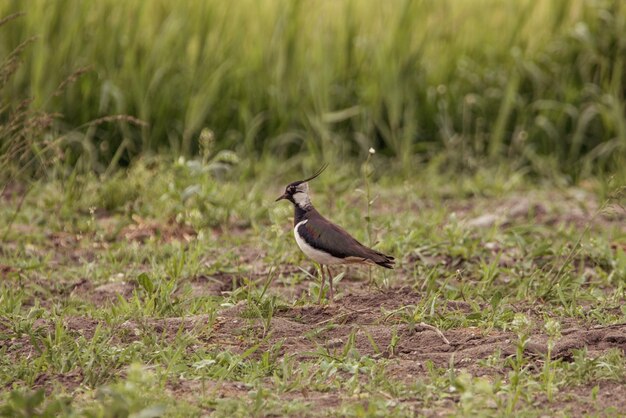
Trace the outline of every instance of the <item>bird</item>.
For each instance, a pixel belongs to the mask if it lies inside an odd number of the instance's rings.
[[[393,270],[395,261],[394,257],[379,252],[362,244],[341,227],[328,220],[315,209],[310,199],[308,182],[316,178],[326,169],[327,165],[323,165],[315,174],[307,179],[293,182],[286,186],[284,193],[275,202],[285,199],[290,201],[294,207],[294,235],[297,244],[304,254],[320,265],[321,282],[318,303],[321,304],[325,280],[324,271],[325,265],[329,276],[329,297],[331,304],[334,298],[333,276],[329,266],[345,264],[363,264],[376,265]]]

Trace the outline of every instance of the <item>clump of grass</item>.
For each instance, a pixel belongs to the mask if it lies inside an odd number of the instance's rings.
[[[19,213],[23,202],[30,190],[29,180],[43,177],[60,178],[66,181],[65,194],[66,200],[73,202],[79,200],[85,178],[78,175],[86,172],[101,171],[95,144],[89,139],[99,127],[106,123],[118,123],[138,125],[145,125],[142,121],[127,115],[116,115],[100,117],[82,126],[74,126],[69,129],[61,126],[61,116],[58,112],[48,111],[37,104],[41,97],[29,97],[33,92],[30,88],[26,91],[14,90],[13,86],[20,77],[20,70],[30,64],[27,55],[29,50],[37,47],[40,38],[28,37],[7,52],[0,64],[0,195],[4,195],[8,188],[14,186],[20,196],[20,204],[16,206],[14,214],[2,232],[3,239],[8,235],[13,222]],[[82,76],[90,70],[87,66],[74,70],[44,97],[62,97]],[[0,20],[0,31],[8,31],[26,19],[25,13],[14,13]],[[117,167],[124,149],[120,148],[108,163],[108,168]]]
[[[532,323],[528,317],[523,314],[516,314],[514,319],[511,325],[518,338],[516,345],[515,357],[510,359],[510,365],[512,370],[509,374],[509,391],[510,395],[506,407],[506,411],[510,414],[514,411],[524,394],[524,384],[528,381],[527,361],[525,355],[525,351],[529,341],[530,334]]]
[[[547,350],[544,363],[543,376],[543,382],[548,400],[551,401],[553,400],[556,384],[555,379],[555,361],[552,357],[555,344],[561,335],[561,327],[559,321],[552,319],[548,319],[544,325],[544,327],[548,335]]]
[[[37,39],[31,36],[13,48],[0,64],[0,179],[4,184],[0,194],[3,193],[9,182],[24,174],[31,175],[41,175],[41,169],[47,166],[45,161],[47,156],[46,150],[54,145],[48,140],[42,140],[44,136],[49,130],[54,119],[54,115],[34,110],[31,98],[8,100],[4,99],[10,81],[15,75],[22,63],[22,55]],[[5,25],[10,24],[15,20],[23,17],[23,13],[16,13],[0,19],[0,30],[5,30]]]

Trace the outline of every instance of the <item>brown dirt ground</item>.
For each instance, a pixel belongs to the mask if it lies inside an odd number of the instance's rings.
[[[399,381],[411,382],[428,376],[425,363],[429,361],[442,368],[451,364],[476,376],[506,376],[508,369],[485,367],[483,360],[497,353],[503,358],[515,355],[517,337],[511,332],[492,330],[488,332],[474,328],[456,328],[442,331],[450,343],[446,344],[437,333],[423,326],[394,322],[394,317],[384,313],[420,302],[420,294],[411,288],[368,289],[364,281],[366,273],[350,268],[341,283],[339,299],[333,305],[281,306],[274,314],[269,329],[264,329],[260,319],[247,318],[244,303],[222,310],[214,319],[205,315],[126,322],[121,325],[117,343],[130,343],[138,339],[142,332],[155,332],[172,339],[181,331],[192,332],[207,347],[241,353],[251,346],[250,339],[264,340],[259,353],[281,342],[279,355],[290,355],[299,361],[315,358],[320,349],[327,349],[330,353],[342,351],[351,334],[355,334],[355,346],[360,354],[389,359],[388,376]],[[565,214],[555,213],[542,202],[546,199],[531,195],[507,199],[495,204],[499,208],[490,214],[471,217],[470,212],[480,212],[474,204],[452,208],[467,217],[469,226],[478,228],[509,224],[519,218],[531,216],[543,224],[571,223],[582,227],[588,223],[626,229],[626,214],[612,207],[596,216],[597,205],[582,206]],[[626,411],[626,387],[623,382],[602,381],[565,389],[558,393],[556,401],[538,400],[537,406],[567,411],[575,416],[602,412],[604,408],[613,407],[617,411]],[[626,324],[595,328],[567,320],[553,353],[554,358],[571,361],[573,350],[586,347],[592,357],[616,348],[626,352]],[[253,265],[253,271],[240,274],[222,272],[190,278],[182,285],[188,285],[192,296],[220,296],[232,291],[243,284],[244,277],[264,280],[268,270],[257,250],[241,248],[241,259]],[[53,298],[73,298],[101,305],[113,303],[119,298],[129,299],[135,291],[136,283],[122,281],[96,285],[86,279],[70,283],[57,282],[53,287],[42,282],[36,285],[45,287]],[[141,242],[154,237],[163,240],[191,240],[196,231],[171,222],[164,225],[136,218],[135,223],[120,229],[117,238]],[[249,389],[246,385],[235,382],[178,381],[168,387],[176,396],[191,397],[200,390],[225,398],[245,395]],[[338,393],[307,391],[281,394],[282,399],[307,401],[320,407],[337,407],[344,399]],[[12,359],[32,357],[38,349],[26,335],[0,340],[0,348]],[[35,380],[35,386],[49,387],[50,382],[56,382],[71,390],[77,387],[83,380],[80,370],[58,375],[43,373]],[[97,320],[81,317],[70,317],[63,324],[70,333],[90,340],[98,324]],[[537,327],[526,349],[531,358],[536,358],[538,368],[547,350],[547,336]],[[308,280],[295,285],[284,283],[279,277],[270,288],[291,301],[308,290]],[[77,236],[57,232],[49,236],[51,245],[64,250],[78,249]],[[469,303],[451,301],[446,307],[448,312],[466,313],[470,311]],[[453,260],[417,257],[407,261],[448,264]],[[0,265],[0,279],[8,279],[16,270],[11,266]],[[38,319],[34,328],[44,334],[54,325]],[[393,353],[389,347],[394,327],[400,339]],[[9,323],[0,320],[0,334],[11,335]],[[520,312],[533,314],[537,306],[530,305],[515,308]],[[283,266],[281,274],[298,272],[295,266]],[[592,399],[591,391],[596,384],[600,387],[597,399]],[[515,262],[515,254],[506,258],[500,262]],[[423,411],[427,415],[438,415],[440,411]],[[534,318],[539,324],[543,318],[538,312]],[[577,202],[585,197],[568,197]],[[616,247],[626,248],[625,243],[616,243]]]
[[[145,331],[173,339],[180,332],[191,332],[205,348],[243,353],[255,341],[264,339],[258,354],[281,342],[279,356],[290,355],[298,361],[316,359],[321,348],[333,355],[341,353],[350,335],[355,332],[355,347],[360,354],[378,358],[387,358],[389,362],[387,373],[390,378],[408,383],[429,376],[425,363],[429,361],[440,367],[447,367],[451,364],[476,376],[506,376],[509,370],[497,367],[486,367],[483,360],[497,353],[503,358],[515,355],[517,337],[513,333],[496,330],[487,332],[474,328],[457,328],[442,331],[451,344],[446,344],[436,332],[419,325],[412,327],[405,323],[396,323],[384,313],[418,303],[421,296],[409,287],[370,291],[361,281],[347,280],[341,283],[342,295],[333,305],[282,306],[274,313],[269,330],[264,330],[260,320],[246,315],[244,302],[223,310],[214,318],[205,315],[124,322],[120,327],[114,344],[128,344],[138,339]],[[591,328],[568,322],[553,352],[553,357],[571,361],[573,350],[586,347],[591,357],[615,348],[626,352],[626,324],[599,328]],[[539,399],[537,406],[564,407],[574,415],[597,412],[610,406],[624,411],[626,395],[623,385],[610,382],[600,382],[600,393],[595,401],[591,399],[591,390],[598,382],[592,382],[587,385],[564,389],[552,403]],[[96,303],[111,303],[119,296],[130,297],[134,284],[118,283],[94,287],[82,281],[75,284],[71,293],[65,292],[62,297],[78,298]],[[250,388],[235,382],[198,382],[178,381],[167,388],[177,396],[186,397],[200,389],[224,398],[244,395]],[[344,401],[355,400],[336,393],[308,391],[283,393],[280,398],[309,402],[329,408],[338,406]],[[194,292],[210,295],[232,290],[232,284],[237,284],[237,276],[219,274],[213,277],[199,277],[192,281]],[[0,340],[0,350],[6,349],[7,356],[14,359],[32,357],[37,349],[26,335],[8,340]],[[43,372],[33,384],[50,389],[53,381],[71,390],[79,386],[83,379],[80,370],[54,376]],[[66,330],[77,337],[92,338],[99,321],[90,318],[68,317],[64,323]],[[530,358],[535,358],[539,369],[546,352],[547,336],[537,330],[532,336],[526,350]],[[470,306],[463,302],[450,302],[446,308],[450,311],[467,312]],[[55,325],[37,319],[34,328],[43,333],[51,331]],[[388,350],[394,326],[400,339],[393,353]],[[0,322],[0,334],[10,333],[8,324]],[[413,406],[420,411],[420,402],[416,399]],[[435,411],[422,411],[431,416],[440,413]],[[519,310],[529,313],[528,306]]]

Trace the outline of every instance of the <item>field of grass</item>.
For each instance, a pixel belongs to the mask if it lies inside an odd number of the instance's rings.
[[[591,181],[572,188],[530,184],[524,175],[497,171],[444,179],[424,170],[417,177],[405,180],[378,172],[367,182],[352,170],[332,167],[311,184],[315,206],[367,244],[368,240],[366,185],[370,186],[372,244],[399,259],[396,270],[372,269],[370,286],[368,268],[349,268],[335,286],[340,291],[334,304],[317,305],[319,286],[313,265],[297,250],[291,228],[292,208],[286,202],[273,203],[293,175],[269,173],[252,181],[239,181],[241,166],[214,172],[197,160],[138,160],[129,171],[99,182],[94,178],[75,179],[73,183],[37,182],[26,195],[17,183],[4,189],[0,213],[0,360],[1,413],[7,416],[130,416],[266,416],[501,415],[532,416],[620,415],[626,398],[626,214],[618,186]],[[428,326],[439,328],[446,341]]]
[[[8,0],[0,2],[0,417],[358,416],[620,416],[626,409],[626,39],[626,3],[615,0],[264,1],[72,0]],[[336,302],[317,305],[320,289],[315,266],[297,249],[292,230],[292,206],[275,201],[288,183],[311,174],[324,162],[330,166],[311,186],[315,207],[365,243],[397,258],[395,270],[361,267],[335,268]]]
[[[410,171],[414,155],[425,161],[443,154],[446,166],[474,170],[485,159],[506,159],[539,175],[560,171],[576,177],[602,173],[624,164],[626,152],[625,92],[626,57],[626,4],[618,0],[464,0],[371,2],[366,0],[270,1],[240,0],[236,2],[180,0],[174,5],[170,0],[101,0],[95,3],[76,0],[6,0],[0,3],[0,18],[19,11],[26,14],[0,27],[0,58],[22,45],[20,64],[8,85],[0,85],[0,103],[17,105],[16,98],[32,98],[31,108],[59,114],[54,123],[68,163],[102,173],[143,153],[159,151],[188,156],[198,153],[203,130],[220,148],[255,157],[311,154],[328,162],[364,156],[371,145]],[[146,123],[136,124],[124,119],[99,120],[115,114],[129,115]]]

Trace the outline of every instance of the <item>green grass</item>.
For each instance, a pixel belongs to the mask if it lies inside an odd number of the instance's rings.
[[[219,179],[203,170],[212,162],[151,160],[139,161],[127,171],[100,181],[93,176],[77,177],[74,189],[58,181],[35,181],[21,206],[18,192],[0,207],[3,243],[0,249],[0,363],[1,411],[7,416],[27,416],[37,413],[49,416],[198,416],[211,412],[217,416],[286,415],[409,416],[423,414],[539,416],[557,408],[564,415],[620,409],[606,394],[626,381],[626,363],[619,343],[623,333],[626,266],[623,201],[618,188],[597,181],[582,188],[536,187],[523,176],[490,173],[451,179],[422,174],[412,180],[386,176],[368,180],[373,203],[363,201],[364,178],[351,177],[345,168],[312,182],[313,199],[318,209],[365,241],[371,232],[376,247],[399,258],[395,271],[372,270],[374,286],[367,288],[368,271],[351,269],[338,285],[339,301],[334,307],[316,308],[318,289],[306,270],[311,266],[295,247],[290,228],[291,207],[272,203],[290,177],[261,176],[254,181],[240,180],[244,167],[233,167]],[[458,352],[437,351],[443,342],[420,323],[440,328]],[[495,214],[493,225],[473,224],[487,213]],[[470,354],[471,341],[488,348],[478,354]],[[568,348],[574,331],[585,344]],[[370,226],[361,221],[370,207]]]
[[[626,132],[623,88],[625,7],[618,1],[396,1],[373,5],[367,1],[180,2],[46,1],[0,3],[0,258],[0,416],[137,417],[176,416],[543,416],[618,415],[625,408],[626,274]],[[292,208],[285,202],[273,203],[286,184],[317,170],[324,161],[331,167],[311,184],[315,206],[362,241],[396,257],[397,269],[334,269],[337,304],[316,305],[320,290],[315,268],[296,248],[291,231]]]
[[[71,168],[75,164],[102,173],[148,152],[165,152],[187,156],[199,153],[203,139],[212,138],[219,150],[230,149],[242,156],[290,156],[305,152],[327,162],[365,155],[371,145],[410,172],[416,154],[420,160],[441,159],[442,165],[460,170],[475,170],[487,160],[505,161],[541,176],[563,171],[577,178],[606,173],[624,164],[626,151],[626,126],[624,122],[624,32],[626,9],[620,1],[559,0],[555,1],[394,1],[375,5],[359,0],[310,2],[304,1],[177,2],[136,0],[123,3],[107,0],[94,5],[74,0],[28,2],[13,0],[0,4],[0,17],[23,11],[25,15],[0,27],[0,57],[6,57],[22,42],[37,37],[19,53],[21,63],[0,93],[2,103],[16,107],[15,98],[32,98],[32,110],[62,114],[54,123],[53,135],[65,151],[61,158]],[[119,114],[140,118],[146,125],[128,117],[100,119]],[[31,140],[41,145],[42,138],[35,135]]]

